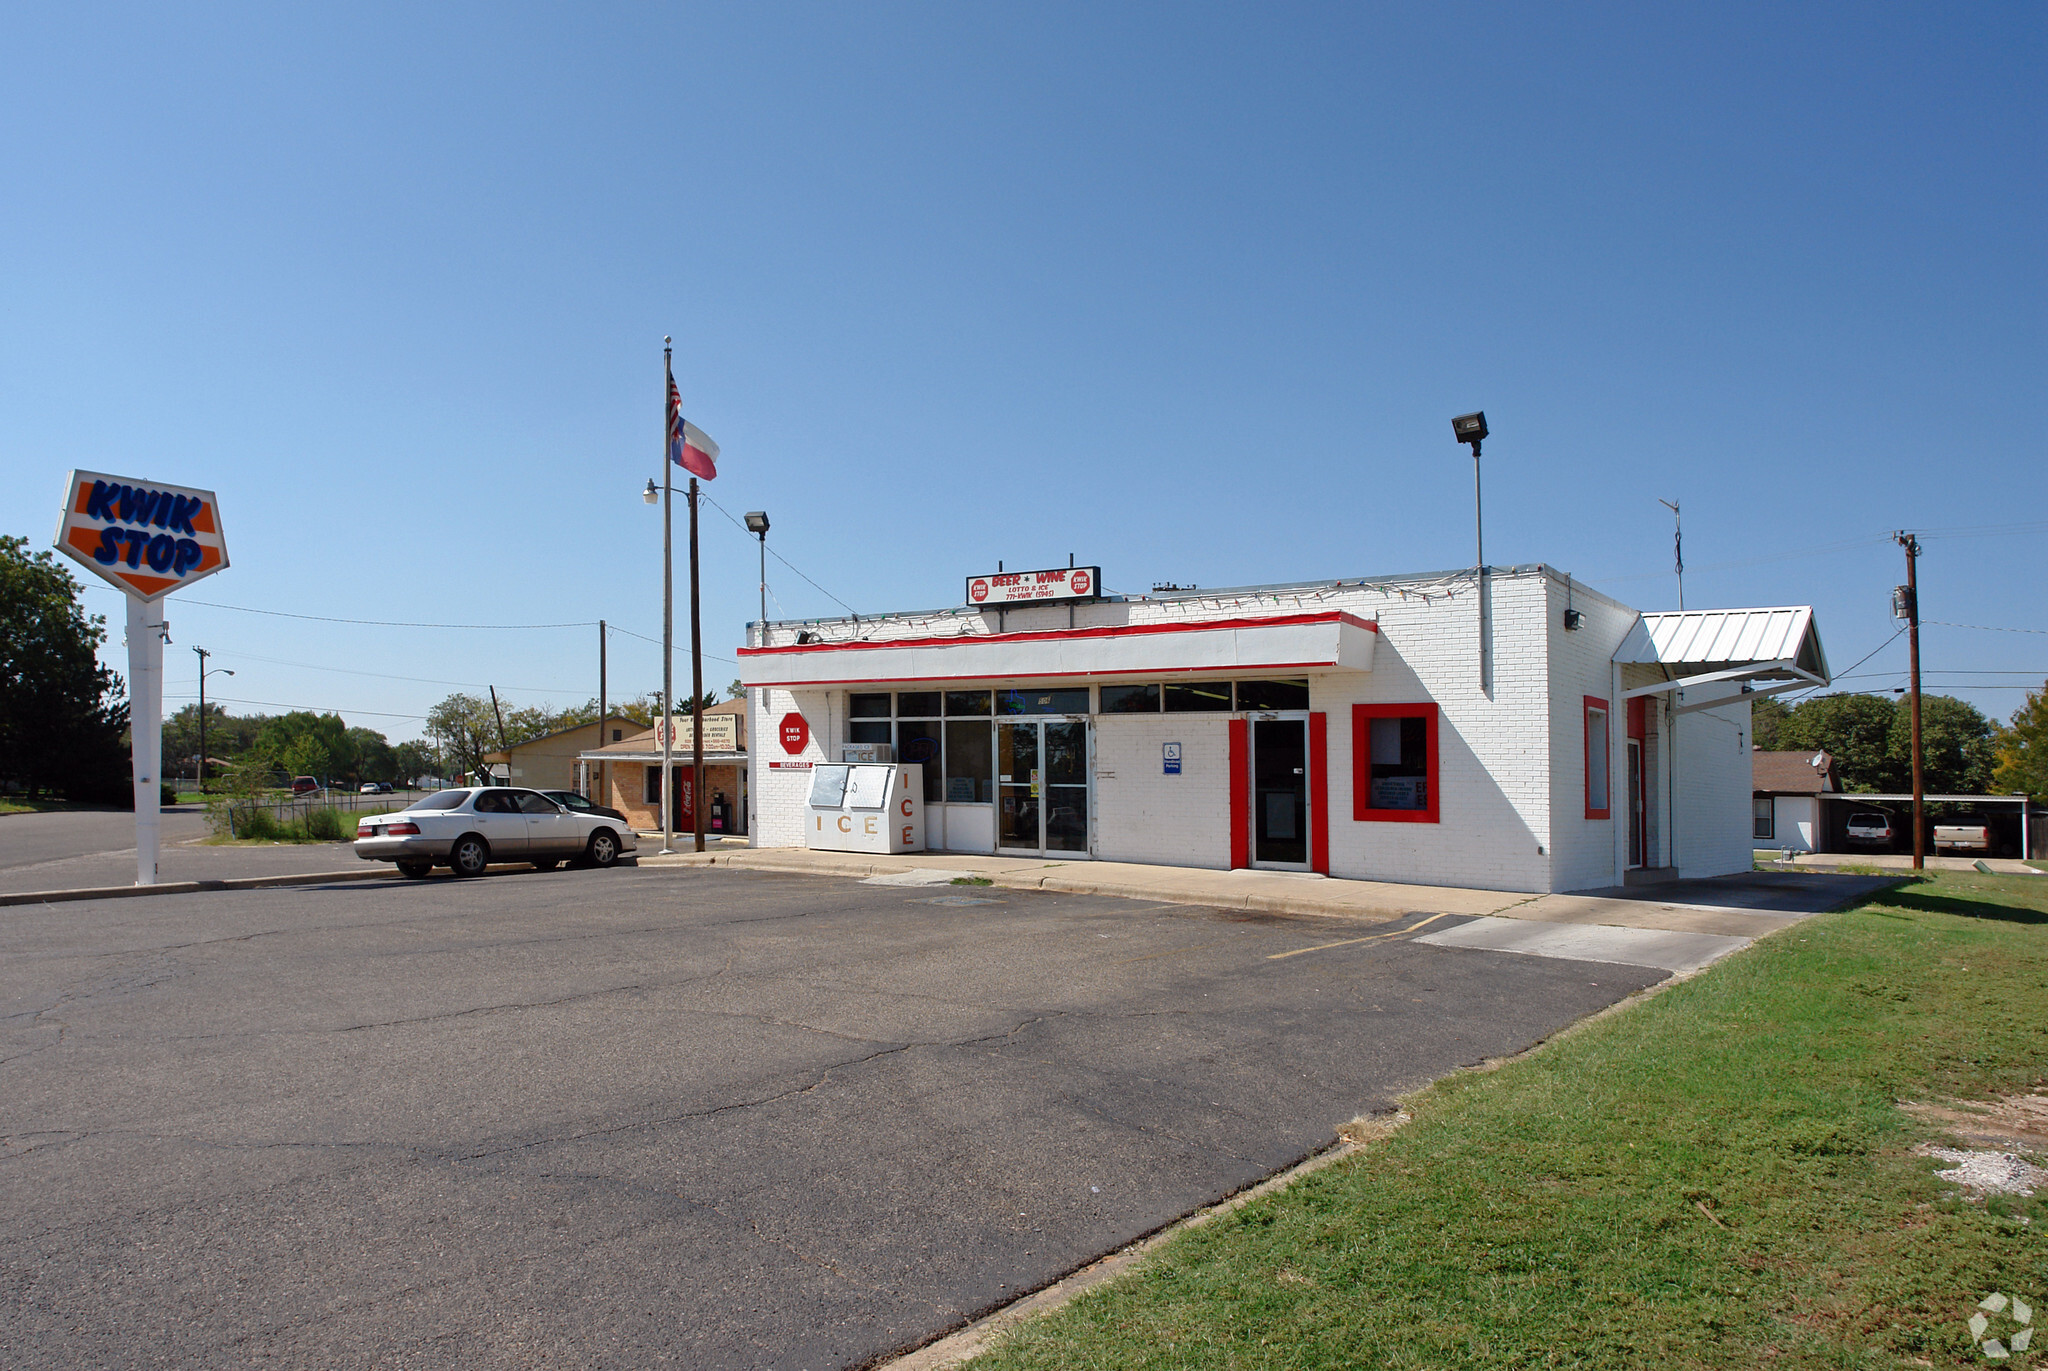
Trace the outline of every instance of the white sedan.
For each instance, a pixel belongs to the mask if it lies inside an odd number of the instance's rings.
[[[427,876],[435,865],[450,867],[456,876],[476,876],[494,862],[523,862],[545,872],[570,859],[601,868],[611,866],[622,853],[635,850],[638,840],[630,827],[599,815],[574,812],[534,790],[500,787],[476,787],[441,790],[395,813],[360,819],[354,850],[361,859],[394,862],[402,874],[415,879]]]

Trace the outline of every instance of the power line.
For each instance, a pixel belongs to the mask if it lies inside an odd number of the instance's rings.
[[[622,628],[614,624],[607,624],[608,630],[649,643],[657,647],[662,646],[660,640]],[[720,661],[737,666],[736,660],[716,654],[708,652],[701,654],[707,659]]]
[[[348,674],[407,682],[486,689],[495,684],[498,690],[549,695],[572,695],[580,692],[570,688],[524,687],[492,683],[425,678],[277,659],[244,652],[225,654],[235,660],[251,661],[330,673]]]
[[[1843,679],[1848,678],[1848,674],[1855,672],[1856,668],[1866,663],[1880,652],[1897,640],[1897,638],[1906,632],[1906,628],[1902,625],[1897,631],[1874,649],[1849,667],[1845,673],[1830,679]],[[1801,698],[1828,687],[1817,686],[1805,691],[1799,692],[1796,698]]]
[[[343,709],[331,706],[316,706],[211,695],[208,703],[238,703],[297,711],[333,714],[339,716],[351,714],[411,720],[423,720],[428,716],[359,709]],[[196,695],[167,694],[162,698],[196,701]]]
[[[240,612],[302,620],[363,626],[396,627],[463,630],[544,630],[592,627],[594,621],[542,624],[468,624],[401,621],[377,621],[312,615],[203,601],[182,597],[178,603],[225,609]]]
[[[858,610],[825,588],[791,563],[771,546],[766,549],[768,553],[802,579],[858,618]],[[746,530],[745,525],[700,488],[700,496],[708,502],[751,538],[756,536]]]
[[[1922,619],[1922,624],[1975,630],[2048,635],[2048,629],[2018,628],[1964,624]]]

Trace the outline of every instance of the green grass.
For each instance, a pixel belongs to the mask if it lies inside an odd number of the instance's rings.
[[[992,879],[981,877],[968,876],[952,878],[950,884],[956,886],[969,886],[984,887],[993,885]]]
[[[1523,1059],[1442,1080],[1405,1102],[1415,1121],[1348,1158],[1169,1243],[1135,1272],[1013,1332],[974,1368],[1844,1367],[1981,1366],[1964,1324],[1978,1298],[2001,1289],[2048,1307],[2048,1198],[1966,1203],[1909,1149],[1930,1134],[1896,1103],[2033,1089],[2048,1068],[2048,894],[2028,878],[1940,873],[1855,910],[1812,919],[1636,1006],[1596,1019]],[[2031,1367],[2038,1350],[2003,1364]]]
[[[275,843],[354,842],[360,819],[395,812],[389,807],[354,811],[332,808],[313,809],[303,816],[281,823],[263,809],[238,818],[239,833],[231,837],[220,832],[206,841],[211,845],[241,845]]]

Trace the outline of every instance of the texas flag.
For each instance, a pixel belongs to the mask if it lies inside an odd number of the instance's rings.
[[[693,424],[681,417],[679,392],[671,375],[668,390],[668,457],[696,476],[709,480],[717,476],[716,461],[720,450],[718,445]]]

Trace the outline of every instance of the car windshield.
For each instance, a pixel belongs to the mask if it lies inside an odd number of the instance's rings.
[[[466,790],[446,790],[439,792],[413,805],[412,808],[422,810],[452,810],[458,808],[468,797],[470,792]]]

